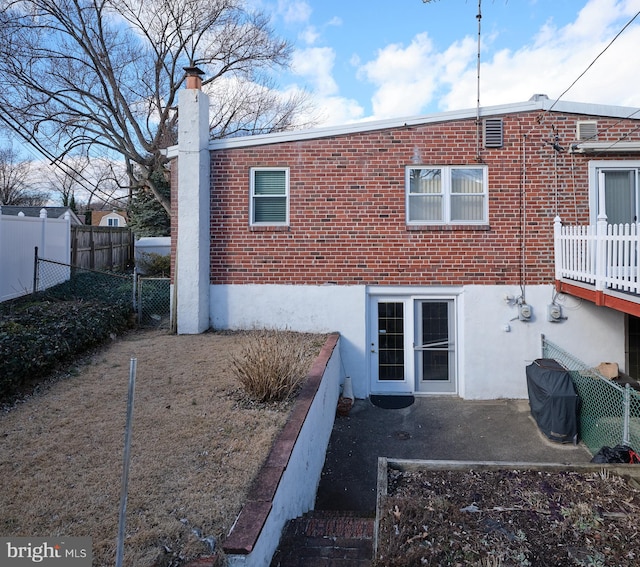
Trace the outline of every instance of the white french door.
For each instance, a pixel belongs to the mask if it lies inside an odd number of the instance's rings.
[[[456,381],[455,330],[455,305],[453,299],[439,300],[416,300],[415,305],[416,314],[415,335],[416,339],[414,344],[416,377],[416,391],[427,393],[456,393],[457,389]]]
[[[375,394],[384,393],[394,394],[419,393],[457,393],[455,335],[455,302],[453,298],[439,299],[430,299],[411,297],[371,297],[369,313],[371,392]]]
[[[372,393],[411,393],[413,389],[410,379],[410,371],[407,367],[407,347],[410,340],[411,334],[407,334],[407,300],[399,298],[372,298],[370,321],[371,387]]]
[[[638,168],[600,168],[598,178],[599,191],[598,196],[598,213],[606,213],[608,224],[632,224],[638,222],[640,201],[638,197]]]

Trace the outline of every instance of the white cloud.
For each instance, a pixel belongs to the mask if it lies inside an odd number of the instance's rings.
[[[319,32],[317,30],[314,26],[309,26],[303,30],[299,35],[303,42],[308,45],[312,45],[316,43],[320,36]]]
[[[503,50],[496,53],[481,66],[481,103],[488,105],[526,100],[535,93],[546,93],[553,99],[559,97],[577,80],[576,84],[564,95],[563,99],[607,104],[640,105],[640,95],[634,69],[638,66],[637,47],[640,43],[640,25],[632,25],[598,58],[600,54],[627,21],[629,4],[610,0],[592,0],[583,8],[574,22],[562,28],[555,28],[548,23],[530,43],[515,51]],[[444,108],[468,108],[475,100],[475,70],[468,69],[455,84],[451,83],[449,93],[443,98]]]
[[[278,13],[281,14],[284,20],[287,24],[298,23],[304,23],[308,21],[312,12],[311,6],[304,0],[278,0]]]
[[[357,101],[339,96],[338,86],[332,74],[335,60],[335,53],[333,49],[328,47],[311,47],[294,52],[292,61],[291,71],[306,80],[312,93],[315,112],[316,122],[324,126],[348,123],[363,118],[364,110]]]
[[[492,52],[492,46],[500,40],[497,34],[485,35],[482,42],[480,80],[482,106],[523,101],[538,93],[546,93],[552,99],[561,95],[595,59],[619,31],[640,9],[640,0],[589,0],[574,21],[563,27],[557,27],[551,19],[526,44],[515,50],[503,49]],[[428,34],[422,33],[415,36],[409,45],[391,44],[379,50],[376,58],[358,66],[358,77],[374,85],[375,90],[371,98],[374,118],[419,114],[435,100],[442,110],[474,108],[477,98],[477,42],[475,37],[468,36],[454,43],[443,52],[436,52]],[[640,106],[640,81],[637,77],[640,17],[613,44],[563,98],[577,101]]]
[[[291,68],[294,73],[305,78],[310,84],[314,92],[319,96],[325,96],[337,93],[338,87],[332,75],[332,71],[335,59],[335,53],[333,49],[328,47],[312,47],[297,51],[293,55]]]
[[[364,108],[355,100],[337,96],[329,96],[316,99],[316,114],[318,121],[323,126],[330,126],[341,125],[355,122],[361,120],[364,116]]]
[[[386,118],[396,116],[416,114],[432,97],[437,87],[438,77],[444,70],[442,58],[434,51],[433,44],[427,33],[421,33],[415,37],[409,46],[405,47],[400,44],[391,44],[378,51],[377,58],[361,66],[358,71],[358,77],[372,83],[377,87],[372,99],[373,113],[376,118]]]

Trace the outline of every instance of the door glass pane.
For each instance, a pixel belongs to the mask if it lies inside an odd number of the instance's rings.
[[[421,318],[422,348],[422,379],[436,381],[449,380],[449,323],[448,304],[444,302],[423,302]]]
[[[636,203],[635,170],[611,170],[604,172],[605,184],[605,209],[607,217],[608,224],[630,224],[637,221],[636,212]]]
[[[404,381],[404,304],[400,302],[378,302],[378,349],[379,359],[378,378],[382,381]]]

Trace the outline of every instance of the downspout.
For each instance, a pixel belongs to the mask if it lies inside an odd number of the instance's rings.
[[[522,300],[525,302],[526,271],[526,184],[527,180],[526,169],[526,161],[527,157],[526,150],[526,146],[527,134],[524,133],[522,143],[522,175],[521,198],[521,250],[520,283]]]

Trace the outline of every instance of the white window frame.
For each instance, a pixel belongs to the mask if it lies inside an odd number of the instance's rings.
[[[600,210],[600,204],[604,197],[604,188],[601,183],[603,170],[636,170],[640,173],[640,160],[594,160],[589,162],[588,166],[589,172],[589,206],[590,220],[591,224],[595,224],[598,220],[598,213]],[[640,198],[640,174],[637,175],[636,195]],[[605,214],[606,212],[606,202],[605,204]]]
[[[456,225],[477,225],[479,226],[488,224],[488,166],[479,164],[477,165],[412,165],[406,167],[405,180],[405,206],[406,224],[410,226],[433,226]],[[442,220],[410,220],[410,201],[411,197],[410,188],[410,179],[412,170],[422,170],[424,169],[441,170],[442,178],[442,187],[443,211],[443,216]],[[463,170],[466,169],[478,169],[482,170],[482,185],[483,189],[482,193],[471,193],[467,195],[483,195],[483,208],[482,219],[476,220],[451,220],[451,172],[454,170]]]
[[[288,167],[252,167],[250,170],[250,187],[249,210],[250,226],[289,226],[290,192],[290,175]],[[285,174],[285,192],[282,196],[285,200],[285,220],[278,222],[255,222],[254,219],[255,208],[253,200],[261,198],[254,194],[255,188],[255,174],[262,171],[283,171]]]

